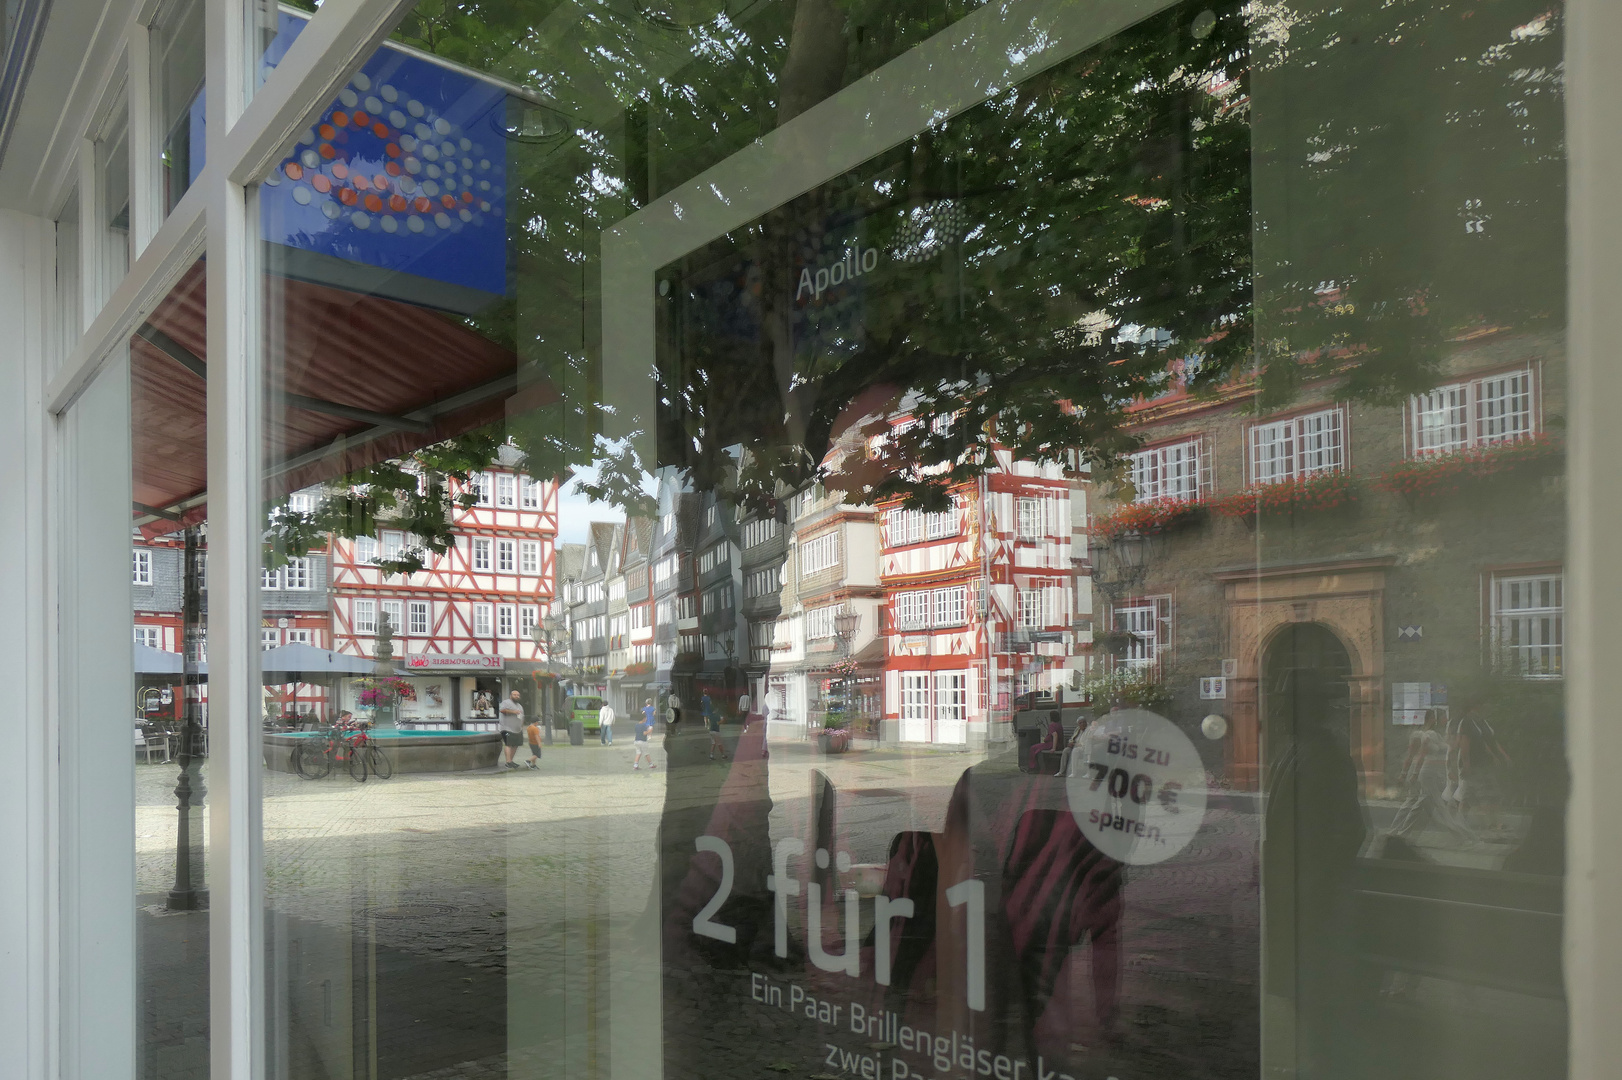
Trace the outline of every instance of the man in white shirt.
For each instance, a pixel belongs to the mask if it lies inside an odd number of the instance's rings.
[[[598,713],[600,742],[604,745],[612,745],[613,739],[613,725],[615,718],[615,711],[606,700]]]
[[[501,734],[505,759],[503,765],[507,769],[520,768],[513,758],[524,740],[524,711],[518,690],[514,689],[510,692],[509,699],[502,702],[499,708],[499,727]]]

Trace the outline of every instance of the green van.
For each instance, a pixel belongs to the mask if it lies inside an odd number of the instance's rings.
[[[582,721],[585,729],[595,731],[598,726],[598,713],[605,703],[604,699],[598,696],[582,695],[568,697],[565,707],[569,719]]]

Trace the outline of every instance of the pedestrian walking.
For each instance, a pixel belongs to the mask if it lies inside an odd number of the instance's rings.
[[[602,745],[612,745],[613,739],[613,726],[616,716],[615,712],[611,704],[605,701],[598,714],[599,728],[599,737]]]
[[[651,748],[650,736],[654,726],[654,711],[651,697],[644,706],[641,720],[636,726],[634,732],[635,754],[633,758],[633,770],[641,770],[640,762],[644,757],[648,760],[650,772],[657,767]]]
[[[1449,745],[1437,727],[1437,711],[1429,708],[1425,714],[1423,727],[1412,735],[1400,777],[1407,795],[1389,831],[1391,835],[1406,838],[1424,824],[1433,821],[1466,843],[1473,843],[1477,838],[1458,818],[1444,798],[1448,787]]]
[[[515,769],[520,767],[514,759],[517,750],[524,742],[524,711],[518,690],[514,689],[510,692],[509,699],[501,703],[499,710],[499,725],[504,749],[504,758],[503,767],[507,769]]]
[[[532,718],[525,728],[531,756],[527,762],[527,767],[531,769],[537,769],[541,754],[542,729],[539,720]]]
[[[701,697],[701,714],[706,727],[710,734],[711,743],[709,756],[710,760],[715,760],[718,754],[722,760],[727,758],[726,748],[720,732],[720,717],[707,693]]]

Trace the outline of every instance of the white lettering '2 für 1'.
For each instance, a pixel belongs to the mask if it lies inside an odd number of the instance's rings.
[[[864,249],[850,248],[844,252],[840,261],[813,269],[809,267],[802,269],[795,297],[797,302],[808,294],[819,300],[827,289],[871,272],[877,267],[879,256],[877,248]]]

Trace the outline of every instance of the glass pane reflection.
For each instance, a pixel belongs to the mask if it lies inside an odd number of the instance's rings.
[[[1564,1060],[1559,968],[1563,706],[1562,179],[1558,19],[1534,4],[1476,14],[1164,4],[1130,22],[1105,5],[840,6],[799,4],[521,5],[497,13],[420,3],[302,133],[266,184],[267,590],[299,593],[308,613],[255,627],[268,648],[312,647],[266,713],[265,815],[275,1076],[506,1069],[509,1075],[706,1075],[719,1071],[908,1076],[1517,1076]]]

